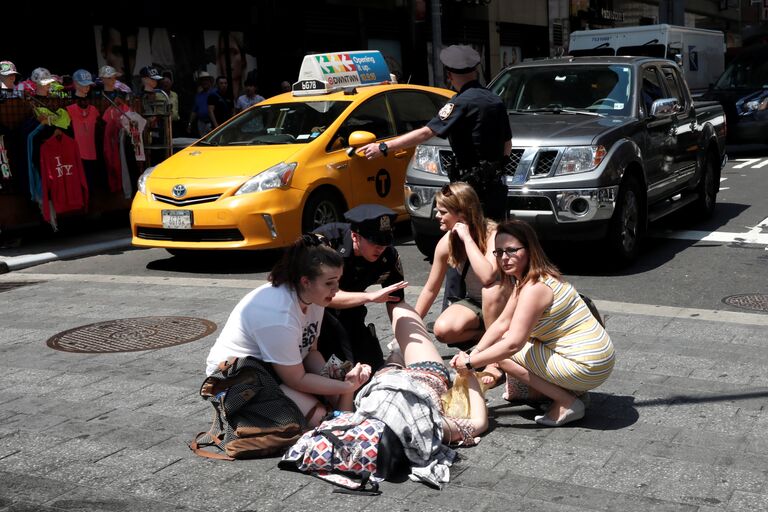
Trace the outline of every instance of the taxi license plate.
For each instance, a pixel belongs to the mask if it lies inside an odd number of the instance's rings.
[[[162,224],[164,229],[192,229],[192,210],[162,210]]]

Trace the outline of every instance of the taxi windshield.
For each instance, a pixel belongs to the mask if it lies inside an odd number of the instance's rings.
[[[312,102],[257,105],[203,138],[197,143],[202,145],[223,146],[272,145],[283,144],[301,144],[311,142],[328,128],[351,103],[344,101],[317,101]]]
[[[510,112],[522,113],[531,112],[574,112],[614,116],[628,116],[631,111],[631,98],[632,70],[629,66],[611,65],[566,65],[562,66],[551,66],[512,68],[504,72],[489,88],[495,92],[502,98]]]

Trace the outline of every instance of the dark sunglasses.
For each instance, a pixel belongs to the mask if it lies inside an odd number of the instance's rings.
[[[441,194],[445,197],[447,197],[452,196],[452,192],[450,186],[450,184],[445,184],[441,189]]]
[[[524,246],[518,247],[510,247],[512,246],[501,249],[496,249],[492,251],[493,255],[498,258],[502,258],[502,255],[506,255],[507,257],[511,257],[519,251],[525,248]]]

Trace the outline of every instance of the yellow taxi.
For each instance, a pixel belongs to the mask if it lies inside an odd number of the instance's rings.
[[[403,194],[405,171],[414,149],[390,152],[386,157],[368,161],[354,150],[372,141],[383,141],[425,125],[454,93],[446,89],[393,83],[383,56],[377,51],[306,55],[293,90],[254,105],[183,150],[141,174],[130,214],[133,246],[162,247],[174,252],[189,249],[255,249],[281,247],[290,244],[302,233],[329,222],[343,221],[343,212],[361,203],[378,203],[397,211],[399,220],[407,219]]]

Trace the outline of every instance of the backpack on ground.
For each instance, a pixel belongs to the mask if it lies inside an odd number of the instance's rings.
[[[298,470],[332,483],[341,487],[333,492],[344,492],[352,494],[379,495],[379,482],[388,479],[406,475],[410,466],[402,446],[395,433],[380,420],[373,418],[362,418],[351,412],[336,412],[334,417],[325,420],[316,428],[305,433],[284,455],[278,466],[282,469]]]
[[[306,420],[297,405],[284,394],[275,380],[262,362],[252,357],[230,359],[221,363],[216,371],[205,379],[199,394],[213,405],[213,421],[209,431],[199,433],[189,445],[193,452],[202,457],[229,460],[263,457],[279,454],[297,441],[308,427]]]

